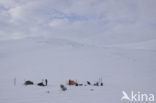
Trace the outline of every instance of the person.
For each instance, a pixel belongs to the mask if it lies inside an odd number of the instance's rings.
[[[88,85],[92,85],[91,84],[88,80],[87,83]]]
[[[97,81],[95,84],[94,82],[94,86],[99,86],[99,83]]]
[[[79,86],[79,84],[77,83],[75,83],[75,86]]]
[[[47,86],[48,82],[47,78],[46,80],[45,78],[45,86]]]
[[[103,83],[101,83],[101,86],[103,86]]]

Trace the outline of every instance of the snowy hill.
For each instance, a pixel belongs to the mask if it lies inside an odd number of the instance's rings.
[[[0,41],[0,102],[1,103],[52,103],[50,102],[57,103],[96,103],[94,102],[103,103],[105,101],[109,103],[120,103],[121,93],[123,90],[128,91],[140,91],[148,93],[156,93],[156,85],[154,82],[156,78],[155,73],[156,73],[155,64],[156,59],[156,55],[155,40],[148,41],[128,44],[114,45],[107,45],[99,46],[95,44],[90,45],[90,44],[80,42],[66,39],[53,38],[49,39],[39,38],[27,38],[27,39]],[[69,79],[77,80],[79,82],[84,84],[88,80],[93,83],[97,81],[101,77],[103,78],[104,86],[100,87],[90,86],[77,87],[73,86],[71,87],[67,86],[68,90],[65,92],[61,91],[59,87],[60,84],[66,84]],[[48,87],[38,87],[36,84],[46,77],[48,80]],[[34,86],[23,86],[24,80],[31,80],[35,82]],[[14,86],[14,81],[15,77],[17,81],[16,86]],[[94,91],[90,91],[90,89],[94,89]]]

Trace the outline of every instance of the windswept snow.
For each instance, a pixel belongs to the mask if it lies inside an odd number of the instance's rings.
[[[156,77],[155,72],[156,74],[156,40],[153,40],[128,44],[108,45],[99,46],[95,44],[93,45],[81,42],[65,39],[53,38],[49,39],[37,38],[29,38],[25,39],[17,40],[0,41],[0,103],[96,103],[119,103],[122,96],[122,91],[124,90],[128,92],[132,91],[132,90],[137,92],[139,91],[156,94],[156,82],[155,84]],[[104,86],[100,87],[89,86],[77,87],[72,86],[72,87],[67,86],[68,90],[64,92],[59,88],[59,85],[62,84],[66,85],[67,81],[70,79],[76,80],[81,83],[84,83],[89,80],[93,83],[101,77],[103,78]],[[38,87],[36,84],[46,77],[48,80],[48,87]],[[23,86],[24,80],[30,80],[34,81],[36,85],[30,86]],[[16,78],[16,84],[14,87],[14,80]],[[95,89],[92,91],[89,89]]]

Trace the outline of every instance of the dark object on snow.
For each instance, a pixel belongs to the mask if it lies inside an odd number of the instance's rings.
[[[75,83],[75,86],[79,86],[79,84],[77,83]]]
[[[99,86],[99,83],[97,82],[93,85],[95,86]]]
[[[101,86],[103,86],[103,83],[101,83]]]
[[[78,86],[83,86],[83,84],[78,84]]]
[[[43,83],[43,82],[36,84],[39,86],[45,86]]]
[[[25,81],[24,85],[33,85],[34,83],[33,82],[28,80],[29,81]]]
[[[49,90],[45,92],[49,94],[51,92]]]
[[[45,86],[47,86],[48,82],[47,78],[46,80],[45,78]]]
[[[88,85],[92,85],[91,84],[88,80],[87,83]]]
[[[94,89],[90,89],[90,91],[94,91]]]
[[[63,85],[61,83],[60,88],[63,90],[61,91],[66,91],[68,89]]]

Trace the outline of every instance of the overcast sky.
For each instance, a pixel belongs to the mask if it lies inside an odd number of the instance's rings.
[[[28,37],[38,37],[42,36],[61,37],[69,37],[85,39],[89,38],[93,40],[99,38],[102,40],[115,40],[130,41],[139,40],[140,37],[142,40],[155,39],[156,37],[156,0],[0,0],[0,40],[17,39]]]

